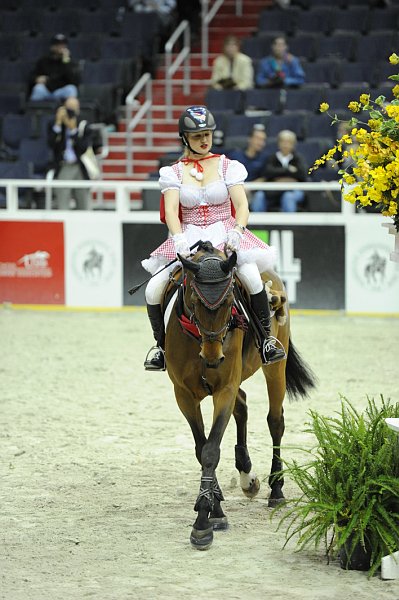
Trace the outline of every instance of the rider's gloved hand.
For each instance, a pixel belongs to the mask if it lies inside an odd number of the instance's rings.
[[[240,246],[242,236],[244,235],[235,229],[230,229],[227,233],[226,241],[227,249],[233,251],[237,252]]]
[[[183,258],[187,258],[190,254],[191,251],[189,245],[185,236],[184,233],[177,233],[179,234],[175,234],[172,238],[174,243],[176,253],[180,254]]]

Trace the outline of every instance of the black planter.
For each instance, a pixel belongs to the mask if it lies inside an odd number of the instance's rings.
[[[353,541],[349,538],[346,542],[340,549],[339,553],[340,565],[342,569],[353,570],[366,571],[370,569],[371,557],[371,549],[362,547],[360,541],[355,547],[349,559],[349,552]]]

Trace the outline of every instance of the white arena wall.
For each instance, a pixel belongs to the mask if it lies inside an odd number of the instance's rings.
[[[7,209],[0,211],[0,303],[35,304],[109,308],[144,304],[143,288],[133,297],[126,292],[133,285],[146,279],[150,275],[142,269],[140,261],[165,238],[167,232],[154,211],[130,210],[127,195],[130,189],[147,187],[148,183],[114,182],[118,192],[116,210],[70,211],[44,210],[18,210],[11,186],[27,186],[26,182],[8,182],[9,198]],[[383,225],[388,219],[375,214],[355,214],[344,202],[340,213],[251,213],[249,228],[270,244],[277,246],[279,256],[276,268],[286,284],[291,308],[310,310],[342,310],[351,313],[399,314],[399,263],[389,259],[394,247],[394,238]],[[254,186],[268,189],[270,183]],[[101,182],[108,190],[111,182]]]

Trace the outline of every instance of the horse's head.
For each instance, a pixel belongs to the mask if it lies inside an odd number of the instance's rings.
[[[234,268],[238,257],[234,251],[228,258],[221,252],[206,242],[200,246],[201,250],[190,260],[179,257],[187,276],[187,286],[185,298],[186,308],[200,333],[201,339],[200,357],[204,360],[207,367],[215,368],[224,360],[223,343],[228,331],[231,318],[231,312],[233,301]]]

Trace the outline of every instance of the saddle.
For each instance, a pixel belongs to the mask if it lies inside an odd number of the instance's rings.
[[[249,328],[254,336],[256,344],[261,343],[262,336],[258,329],[258,321],[251,308],[250,297],[237,274],[235,274],[235,281],[233,289],[235,300],[232,307],[232,313],[230,325],[230,329],[239,328],[246,332]],[[183,281],[183,268],[177,267],[170,276],[169,282],[165,289],[164,295],[161,305],[164,316],[170,303],[174,297],[177,290],[177,297],[175,308],[180,324],[184,332],[198,340],[201,337],[195,324],[188,319],[184,314],[184,305],[185,281]],[[284,292],[272,289],[272,280],[265,282],[265,286],[270,306],[271,316],[275,316],[280,325],[284,325],[286,320],[284,304],[288,301]]]

